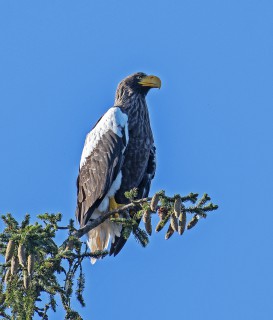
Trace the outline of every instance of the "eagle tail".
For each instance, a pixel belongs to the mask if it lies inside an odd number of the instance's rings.
[[[91,252],[100,251],[106,250],[109,244],[109,242],[110,238],[115,239],[115,237],[119,237],[120,235],[121,227],[115,223],[109,221],[105,221],[100,225],[93,229],[88,232],[88,239],[87,243],[91,251]],[[91,258],[91,263],[94,264],[97,260],[96,258]]]

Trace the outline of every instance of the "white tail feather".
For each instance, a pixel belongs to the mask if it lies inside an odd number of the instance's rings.
[[[119,225],[110,221],[105,221],[100,225],[93,229],[89,231],[87,235],[88,239],[87,243],[92,253],[93,252],[100,250],[101,251],[107,249],[107,248],[109,244],[110,236],[112,239],[112,243],[114,240],[115,236],[120,236],[121,229],[121,225]],[[91,258],[91,263],[94,264],[97,260],[96,258]]]

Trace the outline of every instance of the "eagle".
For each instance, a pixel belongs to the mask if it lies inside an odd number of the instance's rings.
[[[139,72],[131,75],[122,80],[118,85],[116,92],[114,105],[100,118],[92,129],[87,135],[81,157],[77,185],[77,198],[76,217],[81,227],[85,226],[89,221],[97,218],[109,210],[113,210],[130,202],[123,193],[137,187],[137,199],[147,197],[150,189],[151,182],[154,177],[156,168],[156,151],[146,100],[146,96],[151,88],[161,88],[161,81],[159,77]],[[122,234],[122,225],[107,220],[87,233],[88,243],[91,252],[107,249],[111,238],[110,254],[116,256],[123,247],[126,241]],[[95,263],[96,259],[92,257],[91,262]]]

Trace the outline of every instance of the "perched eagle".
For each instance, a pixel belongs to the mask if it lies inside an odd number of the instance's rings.
[[[117,88],[114,106],[109,109],[99,120],[93,128],[87,135],[81,157],[79,173],[77,181],[77,202],[76,215],[81,227],[85,226],[89,220],[95,219],[105,212],[115,209],[121,205],[128,203],[128,199],[124,196],[125,192],[134,188],[138,188],[138,198],[148,197],[151,181],[155,174],[156,165],[154,140],[150,124],[149,115],[145,98],[150,88],[161,88],[161,81],[158,77],[140,72],[129,76],[120,82]],[[92,252],[107,249],[111,237],[110,254],[117,255],[127,241],[122,235],[122,226],[107,220],[105,222],[88,232],[88,244]],[[90,259],[93,264],[97,259]]]

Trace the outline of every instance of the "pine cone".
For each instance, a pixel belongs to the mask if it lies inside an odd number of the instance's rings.
[[[162,230],[168,221],[170,216],[168,213],[168,209],[163,207],[160,207],[158,214],[159,214],[160,220],[157,225],[155,231],[158,232]]]
[[[10,269],[9,267],[6,272],[4,282],[7,283],[9,279],[11,274]]]
[[[27,264],[28,274],[31,278],[32,277],[34,270],[35,257],[34,254],[30,254],[28,257],[28,262]]]
[[[186,225],[186,213],[184,210],[180,213],[179,217],[178,230],[179,235],[182,235],[184,233]]]
[[[29,288],[30,280],[30,278],[26,272],[24,272],[23,278],[24,286],[26,290]]]
[[[157,192],[152,198],[150,205],[151,211],[156,212],[157,210],[157,206],[159,202],[160,198],[159,194]]]
[[[160,220],[156,226],[155,231],[158,232],[162,229],[161,221]]]
[[[26,252],[24,244],[20,244],[18,248],[18,256],[19,262],[22,267],[26,267]]]
[[[160,222],[161,221],[165,218],[168,213],[168,209],[165,207],[160,207],[158,210],[158,214],[160,218]]]
[[[142,219],[143,217],[143,221],[144,223],[145,229],[150,236],[151,236],[152,232],[151,216],[151,214],[150,210],[145,210]]]
[[[174,213],[172,213],[170,219],[171,227],[172,227],[174,231],[178,231],[178,224],[177,219]]]
[[[11,262],[11,275],[15,275],[17,273],[19,265],[18,257],[17,256],[13,256]]]
[[[9,240],[8,244],[7,245],[5,257],[5,262],[7,262],[11,259],[14,252],[15,246],[15,242],[13,240]]]
[[[174,231],[171,225],[172,224],[170,224],[167,231],[165,235],[165,239],[168,240],[174,233]]]
[[[176,198],[175,200],[174,207],[174,211],[176,218],[178,218],[181,212],[181,206],[182,204],[180,196],[179,198]]]

